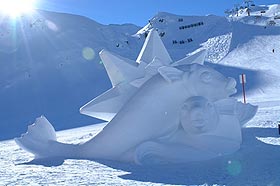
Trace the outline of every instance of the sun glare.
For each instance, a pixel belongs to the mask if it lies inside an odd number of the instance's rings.
[[[30,13],[34,8],[35,2],[35,0],[0,0],[0,13],[2,13],[11,16],[9,17],[14,17],[14,18],[26,13]]]

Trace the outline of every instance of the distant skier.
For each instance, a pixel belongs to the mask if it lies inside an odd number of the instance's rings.
[[[275,51],[273,48],[272,52],[274,53]]]

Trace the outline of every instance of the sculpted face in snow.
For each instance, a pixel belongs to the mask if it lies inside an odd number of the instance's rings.
[[[204,97],[198,96],[194,96],[186,100],[183,105],[180,116],[180,126],[175,132],[158,139],[145,142],[137,147],[135,153],[135,162],[148,165],[162,163],[160,164],[173,163],[183,163],[191,161],[198,161],[207,160],[216,157],[232,153],[238,150],[242,141],[241,132],[241,127],[240,125],[244,119],[248,121],[254,116],[248,113],[255,114],[257,107],[247,104],[245,105],[232,98],[223,99],[215,102],[211,102]],[[240,111],[245,113],[246,119],[239,113]]]
[[[146,157],[153,157],[152,160],[161,159],[165,162],[177,162],[200,161],[238,150],[241,142],[241,131],[240,124],[252,118],[256,112],[256,107],[239,103],[234,99],[227,98],[236,92],[234,79],[225,77],[217,71],[203,65],[206,51],[202,50],[192,55],[173,63],[156,31],[151,30],[135,63],[132,61],[103,50],[100,55],[112,84],[112,88],[88,103],[80,109],[80,113],[108,121],[108,123],[100,133],[85,143],[76,145],[60,143],[56,139],[54,129],[45,117],[38,118],[34,125],[28,128],[28,132],[20,138],[15,139],[18,145],[24,149],[34,154],[36,158],[60,156],[58,157],[71,158],[105,159],[134,162],[142,164],[146,161]]]
[[[181,115],[181,124],[186,133],[197,134],[199,134],[207,132],[216,128],[219,120],[219,116],[217,111],[213,104],[206,99],[206,98],[198,96],[194,96],[186,100],[183,107],[182,106]]]

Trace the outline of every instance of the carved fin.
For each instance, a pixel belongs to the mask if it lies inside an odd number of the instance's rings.
[[[258,107],[247,103],[248,104],[244,104],[238,101],[234,98],[227,98],[225,99],[219,100],[214,103],[216,107],[219,114],[228,115],[235,115],[237,116],[239,120],[241,125],[245,124],[247,122],[251,119],[253,118],[257,111]]]
[[[117,86],[112,88],[99,96],[95,98],[82,107],[80,109],[80,113],[86,115],[107,121],[109,121],[116,115],[126,102],[130,99],[132,95],[136,92],[137,88],[134,87],[128,84],[128,85]]]
[[[102,50],[99,54],[101,58],[106,69],[108,75],[113,86],[115,86],[121,83],[125,82],[129,82],[144,76],[145,74],[144,68],[143,66],[138,64],[133,61],[111,53],[105,50]]]
[[[192,55],[186,57],[172,64],[172,66],[188,65],[191,64],[198,64],[203,65],[204,63],[207,52],[207,50],[205,49],[202,50]]]

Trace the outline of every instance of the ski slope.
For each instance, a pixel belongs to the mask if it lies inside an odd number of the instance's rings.
[[[102,25],[86,18],[74,15],[40,11],[38,15],[31,17],[22,17],[22,24],[17,24],[17,39],[12,38],[13,29],[9,20],[1,18],[0,41],[0,103],[1,139],[13,138],[24,132],[26,128],[34,119],[42,114],[47,116],[57,130],[86,125],[97,122],[96,120],[80,115],[78,111],[80,107],[97,95],[110,88],[110,82],[97,54],[103,48],[107,49],[128,58],[135,59],[144,40],[146,30],[157,28],[160,33],[164,32],[162,39],[174,61],[196,50],[200,47],[208,49],[207,64],[224,74],[233,77],[238,81],[239,74],[245,73],[247,78],[246,89],[248,102],[260,106],[257,115],[243,129],[243,143],[240,151],[232,155],[201,163],[192,163],[180,165],[172,165],[160,167],[139,167],[134,165],[115,162],[80,160],[61,160],[57,159],[29,162],[32,156],[23,151],[11,140],[0,142],[0,185],[76,185],[80,184],[89,185],[229,185],[255,185],[259,186],[268,185],[275,186],[280,185],[279,171],[280,157],[279,147],[280,141],[277,126],[280,116],[279,78],[280,50],[280,29],[278,20],[273,19],[279,14],[279,5],[255,6],[249,18],[243,11],[238,17],[234,15],[227,18],[212,15],[206,16],[180,16],[167,13],[160,13],[151,18],[150,23],[142,29],[134,25]],[[78,143],[90,139],[103,128],[104,124],[95,125],[58,132],[58,141],[70,143]],[[242,101],[241,85],[238,84],[236,97]],[[276,24],[272,26],[267,24],[270,20],[275,20]],[[261,10],[265,11],[259,18]]]
[[[102,25],[94,21],[84,17],[58,13],[40,11],[35,15],[22,17],[15,23],[8,18],[1,18],[0,31],[0,110],[5,112],[0,112],[0,119],[1,123],[0,130],[2,133],[0,139],[12,138],[14,135],[18,135],[26,129],[23,123],[30,123],[34,118],[44,114],[56,121],[58,129],[63,129],[86,125],[86,124],[99,122],[101,121],[84,116],[79,113],[79,108],[95,96],[110,88],[110,82],[103,65],[98,54],[100,50],[105,49],[121,54],[126,57],[131,58],[136,58],[140,50],[140,46],[143,41],[136,39],[132,35],[140,28],[132,24],[118,25]]]
[[[182,49],[188,54],[200,47],[208,49],[207,61],[215,68],[220,69],[220,71],[226,75],[235,77],[236,80],[239,80],[239,75],[243,73],[247,74],[247,82],[246,86],[248,93],[248,100],[254,102],[261,99],[264,101],[274,100],[279,100],[278,92],[279,86],[280,44],[280,24],[278,19],[274,19],[280,12],[279,5],[272,5],[266,6],[262,5],[252,7],[251,17],[244,13],[226,18],[211,15],[207,16],[178,16],[167,13],[160,13],[151,19],[149,24],[136,33],[142,37],[149,29],[156,27],[160,33],[165,33],[162,38],[173,58],[185,56]],[[267,10],[262,16],[266,17],[266,23],[271,20],[275,20],[276,25],[259,24],[257,16],[261,10]],[[171,41],[186,41],[186,38],[192,38],[192,42],[178,43],[174,43]],[[241,99],[241,86],[239,86],[239,92],[235,95]],[[201,25],[190,27],[187,26],[197,23],[205,23]],[[184,26],[188,28],[181,29]]]
[[[279,104],[276,106],[260,107],[258,113],[253,120],[249,122],[249,126],[243,129],[243,143],[240,150],[232,155],[223,157],[208,161],[176,165],[154,166],[143,167],[131,164],[108,161],[75,160],[47,159],[39,161],[31,161],[32,155],[22,150],[11,140],[0,142],[1,151],[0,160],[0,185],[202,185],[206,186],[211,185],[225,185],[229,186],[242,185],[253,185],[258,186],[269,185],[276,186],[280,184],[279,172],[280,156],[279,150],[280,140],[277,129],[274,122],[277,119],[274,117],[280,114],[280,109]],[[62,131],[57,133],[58,140],[67,143],[80,143],[88,140],[98,133],[103,128],[105,124],[101,124]]]
[[[54,122],[57,130],[77,127],[99,122],[99,120],[81,115],[78,111],[80,107],[99,94],[110,88],[110,82],[98,54],[101,49],[106,49],[125,57],[135,60],[145,39],[145,32],[153,27],[157,29],[173,61],[180,59],[201,47],[208,49],[207,61],[217,69],[226,75],[233,77],[237,80],[240,73],[246,73],[248,81],[246,87],[250,95],[254,87],[254,96],[247,97],[253,101],[262,97],[266,100],[278,100],[276,89],[280,86],[273,80],[278,79],[279,39],[279,24],[264,27],[258,24],[250,24],[241,20],[246,19],[255,20],[255,17],[240,16],[236,19],[211,15],[205,16],[180,16],[162,12],[151,18],[149,24],[141,29],[133,24],[117,25],[102,25],[92,20],[80,16],[58,13],[40,11],[34,16],[23,16],[15,25],[7,18],[3,18],[0,33],[0,86],[0,109],[6,111],[0,113],[0,121],[3,123],[0,128],[3,133],[0,139],[8,139],[19,135],[25,131],[25,125],[32,122],[35,118],[43,114]],[[279,11],[278,5],[266,6],[268,17],[278,15]],[[239,91],[236,96],[241,96],[241,87],[237,86]],[[273,86],[273,91],[269,90]]]

